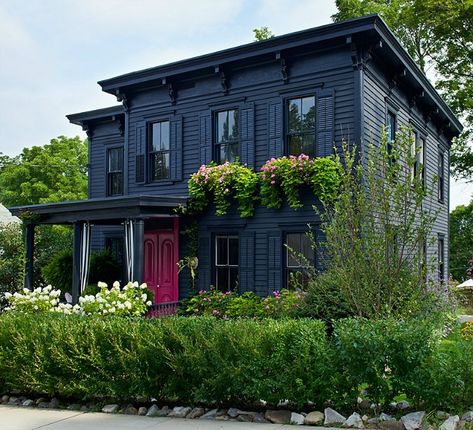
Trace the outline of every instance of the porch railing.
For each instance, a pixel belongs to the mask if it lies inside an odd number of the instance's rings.
[[[146,315],[147,317],[154,318],[158,318],[172,315],[176,314],[179,303],[178,300],[174,302],[168,302],[156,304],[152,305]]]

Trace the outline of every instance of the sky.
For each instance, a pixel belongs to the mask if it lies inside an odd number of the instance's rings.
[[[0,0],[0,152],[9,155],[19,154],[23,147],[47,144],[53,138],[60,135],[85,137],[85,133],[78,127],[69,123],[64,115],[115,105],[115,98],[102,92],[96,81],[130,72],[250,42],[254,39],[252,29],[267,26],[277,35],[330,23],[332,14],[336,12],[335,0],[64,0]],[[473,185],[451,181],[451,207],[469,203],[473,193]]]

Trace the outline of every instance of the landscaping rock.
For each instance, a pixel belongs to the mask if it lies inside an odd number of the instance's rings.
[[[291,419],[291,411],[285,410],[267,410],[265,414],[265,419],[273,423],[278,424],[289,424]]]
[[[48,400],[42,397],[41,397],[37,399],[36,398],[35,404],[38,405],[41,403],[45,402]]]
[[[473,420],[473,411],[469,411],[464,414],[463,415],[461,419],[467,422],[472,422]]]
[[[255,423],[266,423],[268,422],[264,417],[262,413],[256,413],[252,414],[252,421]]]
[[[239,414],[240,416],[240,410],[236,408],[229,408],[227,412],[228,416],[232,418],[236,418]]]
[[[383,430],[405,430],[405,427],[402,421],[399,421],[395,420],[393,421],[383,421],[378,423],[377,425]]]
[[[102,412],[105,413],[117,413],[119,409],[119,405],[115,404],[108,404],[110,405],[106,405],[102,408]]]
[[[60,403],[58,399],[54,397],[55,398],[52,398],[49,404],[49,407],[53,409],[58,409],[60,407]]]
[[[66,409],[68,410],[79,411],[81,409],[81,405],[76,403],[74,404],[72,404],[68,405]]]
[[[2,403],[8,403],[9,399],[9,396],[7,395],[3,395],[1,399]]]
[[[146,416],[146,415],[148,411],[149,410],[145,407],[143,406],[138,409],[138,415],[141,416]]]
[[[457,430],[463,430],[467,423],[466,421],[462,420],[460,420],[457,425]]]
[[[151,417],[153,417],[162,416],[158,414],[161,412],[161,411],[159,407],[155,404],[153,404],[148,410],[148,411],[146,414],[146,416]]]
[[[34,405],[35,404],[33,400],[29,399],[25,400],[24,400],[21,405],[26,407],[30,407]]]
[[[305,418],[304,423],[307,425],[316,425],[323,422],[324,420],[324,415],[322,412],[318,411],[313,411],[308,414]]]
[[[360,429],[364,427],[362,419],[360,415],[356,412],[355,412],[343,423],[343,427],[354,428]]]
[[[397,421],[396,418],[395,418],[390,415],[385,413],[381,413],[379,417],[379,420],[382,421]]]
[[[362,416],[362,420],[363,422],[367,422],[369,418],[369,416],[367,416],[366,414]]]
[[[123,413],[127,415],[136,415],[138,414],[138,410],[132,405],[128,405],[124,410]]]
[[[226,415],[217,415],[215,418],[215,420],[224,421],[228,421],[230,418]]]
[[[425,411],[420,411],[418,412],[413,412],[403,416],[401,419],[402,423],[403,423],[406,430],[416,430],[420,428],[422,423],[422,421],[425,415]]]
[[[247,414],[241,414],[243,415],[238,415],[236,418],[237,421],[242,422],[253,422],[253,417],[251,415]]]
[[[50,407],[49,404],[50,406],[49,402],[40,402],[37,406],[37,407],[42,409],[46,409]]]
[[[182,418],[184,418],[191,412],[192,408],[188,407],[174,407],[172,411],[168,414],[169,417]]]
[[[293,412],[291,414],[290,420],[290,424],[299,425],[303,425],[305,417],[301,414]]]
[[[453,416],[449,416],[441,425],[439,429],[442,430],[456,430],[457,425],[460,420],[459,416],[457,415]]]
[[[191,419],[195,419],[200,417],[205,414],[205,409],[201,407],[196,407],[191,410],[191,411],[187,416],[187,418]]]
[[[450,416],[451,415],[446,412],[442,411],[437,411],[436,413],[436,417],[439,419],[444,420],[448,419]]]
[[[376,417],[372,418],[370,418],[367,420],[367,424],[372,425],[377,425],[380,421],[380,419]]]
[[[457,318],[457,322],[458,324],[462,324],[473,321],[473,315],[459,315]]]
[[[11,405],[18,405],[20,402],[18,398],[13,396],[12,395],[9,399],[8,404]]]
[[[346,421],[346,417],[343,416],[333,409],[331,408],[326,408],[324,411],[325,418],[324,421],[324,425],[331,425],[342,424]]]
[[[215,419],[217,415],[218,409],[212,409],[200,417],[200,419],[211,419],[209,420]]]
[[[409,408],[410,406],[409,402],[405,401],[407,400],[402,400],[396,404],[396,408],[400,410],[404,410]]]
[[[87,405],[83,405],[80,407],[80,411],[83,412],[89,412],[89,407]]]

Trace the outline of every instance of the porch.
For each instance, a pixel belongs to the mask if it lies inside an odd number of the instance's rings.
[[[175,210],[186,205],[188,197],[135,195],[76,201],[12,207],[11,212],[22,219],[26,227],[26,253],[25,288],[32,289],[34,280],[34,249],[35,227],[42,224],[73,225],[73,251],[72,304],[77,303],[80,295],[87,285],[88,281],[92,230],[96,226],[121,226],[125,245],[124,249],[125,281],[146,282],[155,295],[155,300],[151,312],[155,316],[161,316],[175,312],[179,296],[177,270],[177,263],[179,256],[179,217]]]

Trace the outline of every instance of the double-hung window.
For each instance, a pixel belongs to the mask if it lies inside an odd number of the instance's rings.
[[[421,137],[419,133],[415,132],[413,138],[411,149],[413,159],[413,163],[411,169],[411,179],[414,180],[414,178],[420,181],[424,185],[424,164],[425,142],[425,138]]]
[[[438,156],[438,198],[439,202],[444,202],[444,176],[445,166],[444,157],[444,153],[443,151],[439,151]]]
[[[286,138],[287,151],[288,155],[293,155],[297,156],[301,154],[312,156],[316,156],[315,111],[315,96],[304,97],[289,99],[287,103],[287,110],[286,115],[287,119]]]
[[[123,147],[117,147],[108,149],[107,154],[107,196],[117,196],[123,194],[123,167],[124,163],[123,158]]]
[[[387,133],[387,152],[390,156],[391,155],[393,150],[393,146],[396,138],[396,116],[392,111],[388,111],[387,118],[387,125],[386,129]]]
[[[444,237],[443,235],[439,235],[438,240],[438,275],[439,281],[442,285],[443,284],[445,280],[445,263],[444,258],[445,260],[444,247]]]
[[[170,124],[167,120],[150,124],[149,143],[149,181],[157,181],[170,178]]]
[[[239,241],[238,236],[226,235],[217,235],[215,238],[215,285],[218,290],[223,291],[229,291],[238,289],[239,255]]]
[[[293,288],[299,285],[304,285],[308,282],[307,273],[307,267],[313,267],[315,263],[315,257],[310,238],[308,237],[307,233],[302,232],[292,233],[286,233],[286,259],[285,263],[286,279],[286,284],[288,288]]]
[[[233,162],[240,157],[239,128],[239,121],[238,119],[239,113],[238,109],[231,109],[233,110],[228,110],[216,112],[214,117],[215,129],[215,140],[214,144],[215,148],[215,161],[220,164],[226,162]]]

